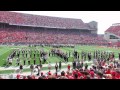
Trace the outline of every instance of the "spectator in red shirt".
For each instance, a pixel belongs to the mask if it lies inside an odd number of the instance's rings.
[[[52,75],[50,71],[49,70],[48,75]]]
[[[105,73],[106,74],[111,74],[110,68],[108,68]]]
[[[78,73],[78,77],[81,77],[82,75],[79,71]]]
[[[68,71],[70,71],[70,65],[69,63],[67,69],[68,67]]]
[[[93,79],[94,77],[94,71],[92,69],[90,72],[90,75]]]
[[[17,79],[20,79],[20,74],[17,74],[16,78],[17,76]]]

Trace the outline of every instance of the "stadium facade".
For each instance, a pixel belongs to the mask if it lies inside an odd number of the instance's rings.
[[[104,38],[110,42],[114,43],[119,42],[120,42],[120,23],[116,23],[111,26],[105,31]]]

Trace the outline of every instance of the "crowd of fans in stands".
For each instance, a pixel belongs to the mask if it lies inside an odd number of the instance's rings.
[[[78,33],[78,31],[72,30],[68,30],[74,28],[78,29],[89,30],[86,32],[89,32],[91,30],[96,30],[96,28],[93,28],[89,26],[89,25],[85,23],[80,19],[61,18],[55,17],[42,16],[38,15],[23,14],[19,13],[11,12],[0,11],[0,22],[3,22],[4,24],[3,23],[4,28],[0,28],[0,33],[1,33],[0,38],[0,43],[15,43],[13,42],[22,43],[39,43],[52,44],[56,43],[57,44],[90,44],[105,45],[108,43],[101,37],[96,36],[95,38],[93,34],[85,33]],[[49,30],[49,31],[44,29],[44,30],[35,29],[31,28],[27,29],[22,27],[23,24],[23,26],[27,26],[42,27],[60,28],[65,29],[63,30]],[[17,28],[11,28],[13,27],[7,28],[5,25],[4,27],[5,22],[7,25],[7,23],[11,25],[20,25],[17,27],[21,27],[19,29]],[[0,24],[1,25],[0,27],[3,26]]]
[[[107,41],[103,39],[103,37],[92,34],[86,33],[85,34],[81,32],[80,34],[76,31],[68,30],[64,31],[66,30],[48,30],[40,29],[42,30],[36,29],[28,29],[22,28],[24,29],[12,28],[4,28],[6,29],[0,28],[0,34],[1,32],[0,39],[0,43],[12,42],[13,43],[17,42],[18,44],[18,42],[25,43],[40,43],[44,44],[42,43],[49,44],[82,44],[93,45],[91,44],[98,45],[107,45],[108,43]]]

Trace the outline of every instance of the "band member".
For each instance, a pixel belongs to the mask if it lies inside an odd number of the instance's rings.
[[[40,65],[37,65],[38,73],[37,75],[39,76],[41,71]]]
[[[34,59],[35,57],[35,52],[34,54]]]
[[[69,56],[70,58],[71,54],[69,51]]]
[[[76,60],[78,53],[77,51],[74,51],[74,56]]]
[[[91,53],[88,53],[88,60],[91,61]]]
[[[19,52],[17,55],[19,59]]]
[[[66,54],[66,60],[68,63],[68,56]]]
[[[55,67],[56,73],[58,70],[58,65],[56,61]]]
[[[30,67],[31,72],[31,76],[33,73],[34,67],[33,63]]]
[[[42,71],[42,62],[40,66],[40,67]]]
[[[81,61],[81,68],[83,68],[84,64],[83,65],[83,61]]]
[[[92,58],[92,54],[90,52],[90,62]]]
[[[33,54],[30,54],[30,59],[32,55]]]
[[[17,58],[17,63],[18,67],[20,64],[20,60],[21,59]]]
[[[79,59],[79,53],[77,58]]]
[[[110,61],[111,56],[110,52],[108,56],[110,57],[108,57]]]
[[[22,53],[22,57],[24,57],[24,53]]]
[[[40,57],[42,57],[42,52],[40,50]]]
[[[24,66],[26,64],[26,60],[24,58]]]
[[[11,65],[12,65],[12,58],[8,58],[8,64]]]
[[[120,52],[119,54],[119,61],[120,59]]]
[[[73,69],[77,68],[76,67],[76,63],[77,62],[73,61]]]
[[[47,55],[46,53],[43,57],[44,62],[45,64],[47,59]]]
[[[30,65],[30,59],[28,59],[28,65]]]
[[[83,50],[81,53],[81,58],[83,61],[84,54]]]
[[[20,65],[20,73],[21,73],[23,69],[23,65]]]
[[[95,59],[96,58],[95,55],[96,57],[95,53],[96,54],[94,50],[93,58]]]
[[[97,60],[98,58],[98,51],[95,51],[95,56]]]
[[[27,57],[27,52],[26,54],[26,59]]]
[[[61,70],[61,60],[59,63],[59,70]]]
[[[49,53],[49,58],[50,56],[50,51]]]
[[[51,69],[51,65],[49,61],[48,68],[50,72]]]
[[[40,57],[39,59],[39,65],[43,64],[42,63],[42,61]]]
[[[88,53],[84,52],[84,60],[86,60],[87,54]]]
[[[112,58],[114,61],[115,57],[115,54],[113,52],[112,54]]]
[[[51,51],[52,57],[54,55],[53,52],[54,54],[53,50]]]

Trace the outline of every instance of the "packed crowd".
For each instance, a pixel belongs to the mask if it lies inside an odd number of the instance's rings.
[[[4,29],[0,28],[0,43],[10,42],[13,43],[11,42],[16,42],[25,41],[23,42],[27,41],[25,39],[26,34],[23,30],[17,29],[8,28]]]
[[[1,32],[0,39],[0,43],[15,43],[13,42],[22,43],[37,43],[54,44],[90,44],[105,45],[108,43],[101,37],[97,37],[99,36],[94,37],[94,35],[90,33],[91,30],[95,30],[96,32],[96,28],[91,27],[89,24],[90,23],[85,23],[80,19],[61,18],[57,17],[52,17],[36,15],[25,14],[12,12],[0,11],[0,22],[2,22],[5,24],[0,24],[0,27],[4,27],[5,28],[0,28],[0,34]],[[60,28],[64,30],[53,29],[55,30],[53,30],[49,28],[49,31],[44,29],[37,28],[38,27],[43,27]],[[19,25],[18,27],[12,28],[11,24],[12,25]],[[79,31],[73,29],[77,29],[83,29],[84,33],[78,30]],[[24,26],[34,26],[30,28],[21,27]],[[68,29],[72,29],[74,30],[70,30]],[[36,28],[32,28],[35,27],[37,27]],[[87,30],[86,32],[84,31]],[[87,33],[88,31],[89,33]],[[8,25],[9,24],[11,25]]]
[[[78,32],[74,30],[75,31],[69,30],[58,30],[50,29],[52,30],[38,29],[30,29],[22,28],[24,29],[12,28],[5,28],[7,29],[0,28],[0,34],[1,32],[0,39],[0,43],[7,43],[5,42],[10,43],[8,42],[15,43],[34,43],[55,44],[53,43],[58,44],[82,44],[93,45],[91,44],[98,45],[107,45],[108,43],[107,41],[103,39],[103,37],[95,35],[96,34],[90,34],[86,32],[83,33],[83,32],[78,33]]]

